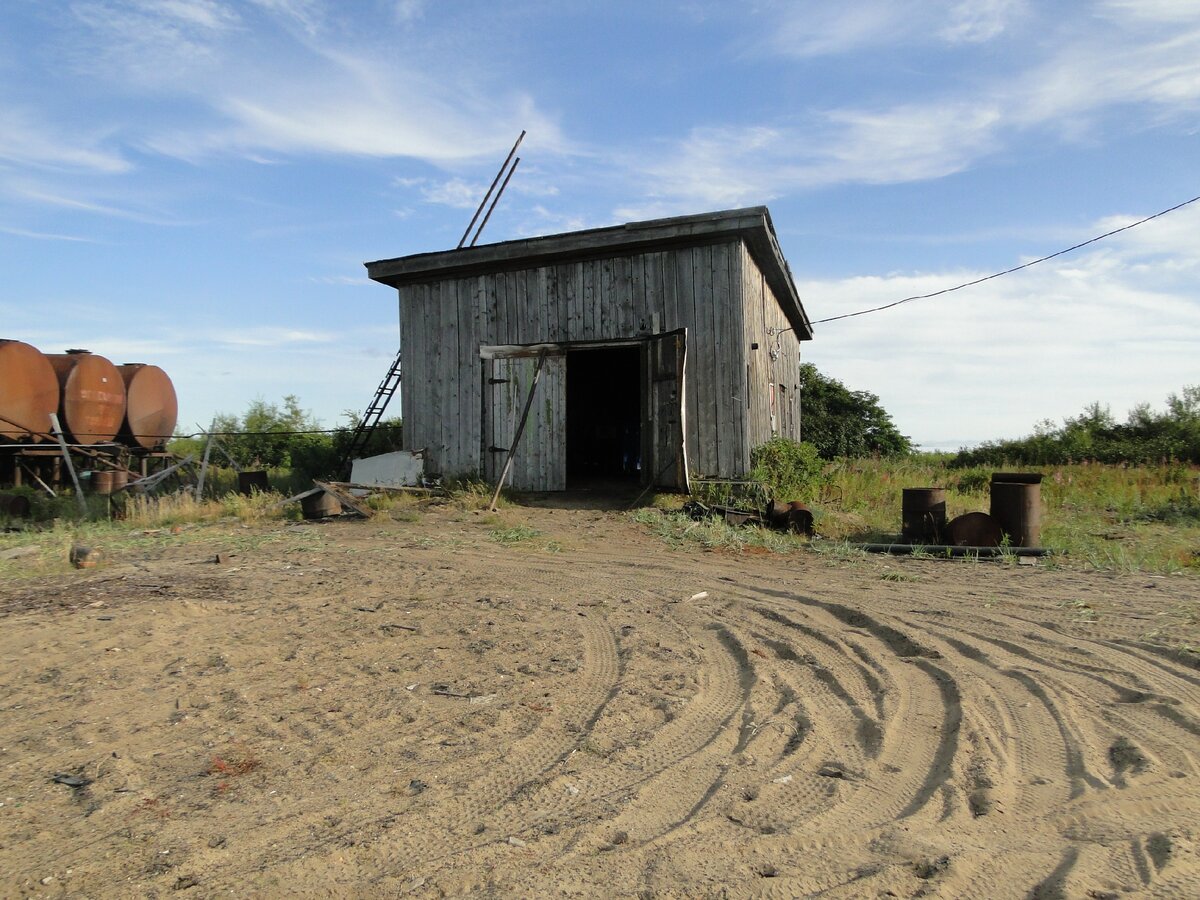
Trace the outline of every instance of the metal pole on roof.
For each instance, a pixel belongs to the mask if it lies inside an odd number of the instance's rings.
[[[509,170],[508,174],[496,195],[488,211],[471,241],[470,247],[475,245],[483,229],[486,225],[499,200],[517,167],[520,161],[518,156]]]
[[[488,190],[484,196],[456,248],[462,248],[484,208],[512,159],[526,134],[526,130],[522,130]]]

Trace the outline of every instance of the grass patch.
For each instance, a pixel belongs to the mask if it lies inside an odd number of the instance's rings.
[[[493,528],[489,533],[492,539],[504,545],[511,545],[531,540],[542,535],[543,531],[524,525],[515,525],[511,526]]]
[[[732,526],[717,518],[696,520],[682,513],[664,511],[651,507],[644,507],[630,514],[634,521],[646,526],[669,545],[677,548],[694,544],[709,549],[721,549],[740,551],[756,548],[782,553],[792,552],[803,544],[802,540],[794,536],[756,527],[738,527]]]

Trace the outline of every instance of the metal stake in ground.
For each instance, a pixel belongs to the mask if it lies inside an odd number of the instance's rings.
[[[87,514],[87,503],[82,491],[80,483],[70,457],[68,447],[62,432],[61,426],[56,413],[49,413],[53,433],[57,440],[62,451],[62,455],[75,488],[77,500],[81,512],[85,518]]]
[[[539,353],[538,361],[521,418],[509,449],[508,454],[488,510],[495,512],[497,502],[503,486],[508,474],[518,445],[527,421],[536,389],[544,364],[547,353],[545,349]]]
[[[209,430],[208,437],[206,442],[197,483],[195,490],[195,499],[198,501],[202,499],[202,494],[212,446],[215,438],[214,430],[215,432],[216,419],[214,418]]]

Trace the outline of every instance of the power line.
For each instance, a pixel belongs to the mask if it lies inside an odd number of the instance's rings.
[[[1056,252],[1008,269],[969,281],[955,286],[924,294],[911,296],[879,306],[814,321],[812,324],[821,324],[878,312],[917,300],[927,299],[950,293],[1016,272],[1050,260],[1123,232],[1180,209],[1200,200],[1199,195],[1171,207],[1124,226],[1117,228]]]

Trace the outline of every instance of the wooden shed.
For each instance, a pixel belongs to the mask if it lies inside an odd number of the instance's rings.
[[[735,478],[749,471],[751,449],[777,434],[800,439],[799,348],[813,333],[764,206],[586,230],[366,263],[370,278],[398,289],[403,362],[402,411],[406,449],[425,449],[429,470],[451,475],[477,473],[493,482],[499,477],[539,365],[540,375],[511,471],[511,486],[526,490],[560,490],[614,479],[686,489],[689,477]]]

